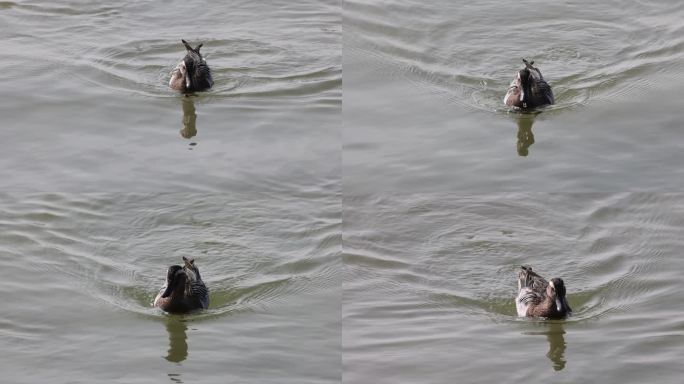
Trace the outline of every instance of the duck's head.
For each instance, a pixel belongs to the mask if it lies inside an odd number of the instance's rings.
[[[566,296],[566,289],[563,280],[560,278],[554,278],[549,281],[547,288],[546,294],[550,297],[555,301],[556,309],[558,312],[563,314],[571,312],[571,309],[567,301]]]
[[[184,268],[178,265],[174,265],[169,267],[167,274],[166,288],[161,295],[162,299],[168,297],[175,291],[183,291],[185,288],[185,284],[189,276]]]

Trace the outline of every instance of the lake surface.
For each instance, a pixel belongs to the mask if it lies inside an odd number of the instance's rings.
[[[4,382],[11,383],[124,383],[205,383],[228,382],[253,383],[338,383],[340,379],[340,196],[318,195],[304,200],[294,197],[245,194],[229,196],[197,194],[35,194],[19,196],[0,194],[0,267],[4,271],[0,289],[3,298],[0,337],[3,354],[0,364]],[[182,256],[193,257],[210,291],[209,310],[188,316],[168,315],[150,305],[163,284],[168,266],[182,263]]]
[[[0,191],[194,191],[209,192],[338,188],[340,175],[341,47],[340,3],[333,1],[210,2],[182,0],[162,3],[69,1],[53,2],[0,2],[0,47],[2,51],[0,90],[4,145],[0,163],[3,174]],[[168,89],[169,73],[186,53],[180,38],[194,45],[203,42],[202,52],[213,71],[215,86],[209,91],[188,98]]]
[[[462,197],[449,194],[412,194],[344,196],[344,213],[343,378],[344,383],[478,383],[521,382],[571,383],[680,382],[684,370],[680,363],[684,350],[684,320],[681,303],[684,237],[684,194],[491,194],[474,197]],[[517,269],[521,265],[530,265],[544,277],[563,277],[574,314],[568,320],[550,321],[517,318],[514,300],[517,288]]]
[[[0,112],[3,136],[0,160],[0,290],[4,312],[0,319],[0,372],[7,383],[253,383],[257,384],[550,382],[555,383],[680,383],[684,373],[684,317],[681,303],[684,238],[684,114],[680,94],[684,86],[684,3],[676,1],[507,1],[327,0],[115,2],[71,1],[0,1]],[[528,264],[545,277],[563,277],[574,316],[562,321],[520,319],[515,314],[516,269]],[[181,263],[183,256],[195,258],[210,291],[210,309],[186,316],[169,315],[151,306],[170,265]],[[554,90],[557,104],[531,113],[519,113],[501,102],[524,57],[534,61]],[[200,45],[216,82],[210,91],[184,96],[168,88],[169,74],[186,53],[180,39]]]
[[[684,160],[684,115],[680,93],[684,86],[684,3],[679,1],[593,2],[584,0],[555,3],[536,1],[479,1],[475,2],[431,1],[347,1],[344,8],[344,132],[344,190],[358,193],[453,191],[469,193],[484,191],[608,191],[681,189],[684,185],[682,167]],[[523,115],[507,110],[502,101],[509,84],[521,65],[523,57],[534,61],[554,90],[557,104],[538,115]]]
[[[0,1],[0,47],[2,51],[0,88],[3,141],[0,170],[0,264],[6,276],[0,283],[4,310],[0,320],[0,371],[6,383],[218,383],[339,383],[341,375],[340,329],[341,171],[341,8],[338,1],[215,2],[189,0],[164,2]],[[210,290],[210,310],[190,316],[169,316],[150,305],[164,281],[168,266],[181,263],[181,256],[194,257]],[[169,74],[186,53],[180,38],[200,44],[216,81],[212,90],[186,97],[168,89]]]

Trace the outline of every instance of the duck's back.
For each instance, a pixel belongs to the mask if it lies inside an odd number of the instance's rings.
[[[195,306],[203,309],[207,309],[209,304],[209,299],[208,290],[206,286],[202,280],[198,278],[198,280],[191,283],[189,289],[190,289],[190,293],[189,297],[195,302]]]
[[[541,73],[538,68],[533,68],[530,73],[534,79],[532,83],[532,88],[531,103],[537,106],[550,105],[555,104],[554,96],[551,88],[547,82],[544,79]]]
[[[193,84],[195,85],[197,91],[201,91],[206,90],[212,87],[214,82],[211,74],[211,70],[204,60],[198,65],[196,73],[194,75],[194,80]]]
[[[527,316],[528,307],[539,304],[543,300],[548,282],[542,277],[533,271],[531,267],[522,266],[518,278],[518,282],[519,292],[516,298],[516,307],[518,315],[522,317]]]

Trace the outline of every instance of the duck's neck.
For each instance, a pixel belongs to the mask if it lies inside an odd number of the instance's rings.
[[[186,283],[180,284],[175,287],[172,292],[170,296],[173,298],[178,297],[182,297],[186,296],[187,282]]]

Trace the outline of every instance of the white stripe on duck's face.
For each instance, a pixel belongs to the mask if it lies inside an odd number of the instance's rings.
[[[553,281],[551,280],[550,280],[547,287],[546,294],[554,299],[558,297],[557,295],[555,286]]]

